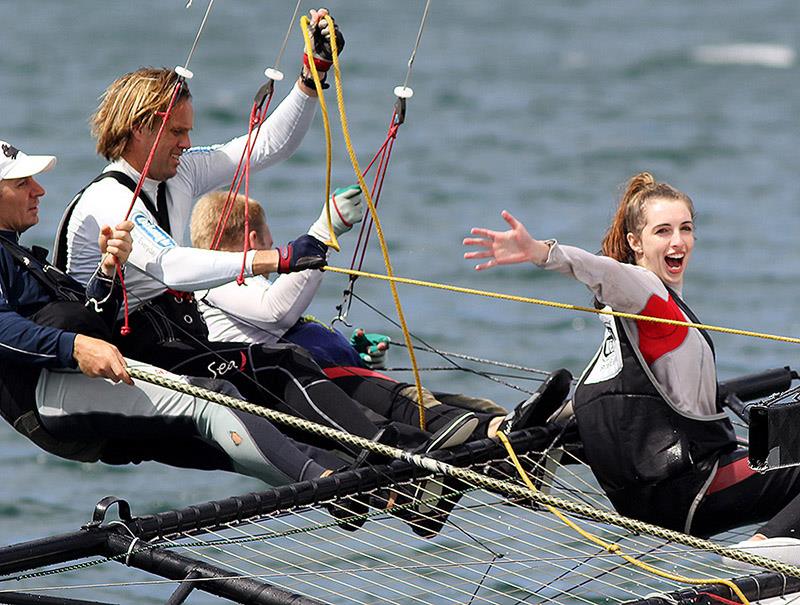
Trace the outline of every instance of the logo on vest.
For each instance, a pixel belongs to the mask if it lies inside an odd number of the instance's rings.
[[[622,370],[622,357],[619,345],[619,339],[616,324],[612,316],[601,316],[600,318],[604,325],[604,337],[596,356],[590,372],[584,381],[584,384],[593,384],[606,381],[618,375]]]

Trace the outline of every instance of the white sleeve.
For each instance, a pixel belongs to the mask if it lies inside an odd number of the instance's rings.
[[[191,292],[216,286],[232,281],[239,275],[242,265],[242,253],[216,251],[177,246],[173,239],[150,219],[145,212],[136,210],[130,215],[135,227],[132,232],[133,246],[127,265],[173,289]],[[252,276],[252,264],[255,251],[250,250],[245,261],[245,276]]]
[[[262,126],[251,155],[251,165],[253,170],[260,170],[283,161],[292,155],[300,145],[312,122],[316,106],[316,99],[305,94],[296,85],[266,120]],[[245,134],[223,144],[204,147],[193,147],[183,154],[180,167],[174,179],[181,181],[182,187],[189,191],[192,200],[231,181],[246,145],[247,135]]]
[[[657,295],[666,301],[668,293],[664,285],[654,273],[642,267],[617,261],[611,258],[593,254],[574,246],[563,246],[553,241],[547,261],[540,266],[549,270],[554,270],[574,278],[587,286],[601,303],[608,305],[619,312],[636,313],[641,311],[653,295]]]
[[[254,327],[266,331],[279,337],[295,324],[309,306],[319,287],[323,276],[322,272],[309,270],[300,272],[282,275],[273,283],[263,277],[258,277],[246,280],[246,285],[241,287],[234,283],[224,285],[209,291],[203,298],[208,304],[225,312],[233,322],[241,320],[243,331],[248,332]]]
[[[165,286],[178,290],[189,291],[217,286],[235,279],[241,269],[242,255],[238,253],[201,250],[177,246],[172,238],[157,226],[141,200],[137,199],[129,220],[134,222],[132,251],[127,264],[128,268],[126,286],[133,297],[132,306],[158,295],[164,291]],[[116,225],[126,213],[132,194],[126,187],[109,178],[96,183],[87,189],[74,211],[68,226],[68,272],[82,283],[87,283],[96,270],[101,257],[97,242],[101,224]],[[251,251],[247,258],[246,275],[252,275],[252,260],[255,253]]]

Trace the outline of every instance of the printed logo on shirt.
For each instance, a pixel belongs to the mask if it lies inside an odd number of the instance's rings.
[[[600,318],[604,325],[604,338],[596,355],[594,364],[589,374],[584,381],[584,384],[593,384],[606,381],[618,375],[622,370],[622,357],[619,345],[619,338],[615,321],[612,316],[602,315]]]
[[[141,211],[134,213],[131,219],[140,230],[137,235],[144,235],[159,248],[168,248],[175,247],[176,243],[169,234],[156,224],[145,214]]]
[[[200,153],[200,154],[213,152],[223,147],[219,143],[214,145],[206,146],[202,146],[192,147],[184,152],[184,154],[190,153],[188,154]]]

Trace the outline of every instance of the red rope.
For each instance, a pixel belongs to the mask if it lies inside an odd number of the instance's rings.
[[[165,112],[159,112],[155,115],[160,115],[162,121],[141,173],[127,211],[123,220],[128,220],[146,179],[156,151],[179,94],[184,82],[184,78],[179,76],[175,86],[167,108]],[[120,278],[123,296],[124,308],[123,314],[124,318],[124,324],[120,331],[122,336],[130,335],[129,317],[128,296],[121,270],[117,261],[117,272]]]
[[[120,330],[121,336],[126,336],[130,334],[131,330],[129,323],[128,300],[128,295],[121,266],[118,260],[116,262],[116,272],[120,280],[123,297],[124,319],[124,323]]]
[[[267,114],[272,97],[271,92],[261,104],[254,100],[248,123],[247,139],[239,161],[212,239],[211,249],[217,250],[221,244],[224,232],[233,209],[235,201],[244,182],[245,209],[242,264],[239,275],[236,280],[239,285],[244,284],[246,264],[246,256],[249,249],[249,233],[250,229],[249,204],[249,184],[252,152]]]
[[[726,605],[741,605],[741,602],[728,599],[711,593],[705,592],[700,592],[697,594],[703,595],[713,600],[717,601]]]
[[[385,140],[373,159],[363,172],[362,176],[366,176],[375,161],[380,155],[380,159],[371,190],[371,195],[376,209],[379,203],[393,147],[400,126],[396,122],[396,111],[393,111]],[[371,215],[368,220],[363,222],[351,262],[350,269],[355,268],[356,260],[360,250],[361,255],[358,266],[359,271],[363,265],[369,240],[372,230],[373,220]],[[362,237],[364,237],[364,242],[362,247]]]
[[[390,144],[387,151],[386,160],[383,170],[380,174],[380,180],[376,187],[374,185],[372,193],[375,207],[377,208],[381,197],[383,186],[387,172],[389,161],[394,143],[394,138]],[[363,247],[362,246],[361,258],[359,262],[358,271],[362,268],[372,230],[371,231],[373,220],[370,216],[367,233]],[[376,173],[376,181],[378,175]]]

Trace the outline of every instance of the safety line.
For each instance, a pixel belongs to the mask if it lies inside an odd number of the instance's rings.
[[[334,69],[337,100],[344,140],[353,168],[367,203],[378,236],[386,270],[389,276],[394,275],[381,223],[371,196],[363,177],[350,137],[341,81],[341,74],[336,37],[332,33],[331,37],[332,57]],[[396,286],[392,281],[390,287],[412,367],[415,369],[413,373],[418,399],[419,423],[421,429],[425,430],[425,411],[422,385],[415,353]],[[333,32],[334,23],[330,15],[325,15],[331,32]]]
[[[749,601],[739,587],[731,580],[720,578],[694,578],[666,572],[637,559],[623,552],[619,544],[608,542],[585,530],[552,506],[545,504],[545,508],[560,520],[584,538],[612,554],[616,554],[629,563],[653,575],[681,583],[696,585],[719,584],[728,587],[740,600],[745,605],[749,605]],[[534,494],[539,492],[520,463],[515,451],[503,431],[498,430],[497,435],[508,452],[509,456],[523,481]]]
[[[500,293],[421,280],[366,272],[327,265],[322,270],[336,273],[366,277],[396,283],[419,286],[465,294],[532,304],[549,307],[617,317],[622,318],[698,329],[716,332],[795,344],[800,344],[800,338],[792,337],[692,322],[669,319],[595,308],[528,297]]]

